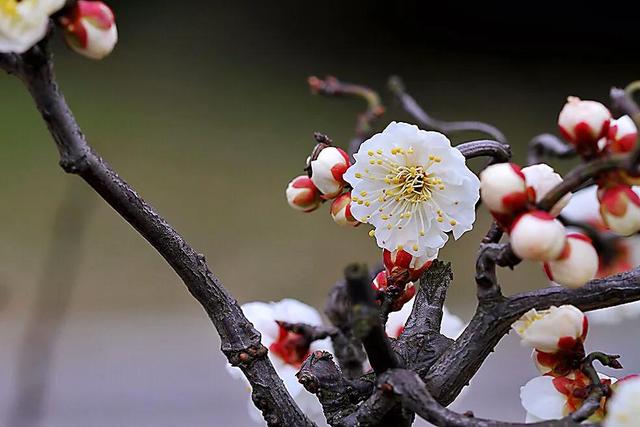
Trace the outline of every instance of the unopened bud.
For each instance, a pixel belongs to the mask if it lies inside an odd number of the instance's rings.
[[[640,199],[630,186],[622,185],[617,186],[598,191],[598,196],[600,203],[600,211],[603,222],[613,231],[624,236],[629,236],[640,231]]]
[[[356,226],[361,223],[355,219],[351,213],[351,202],[352,204],[351,192],[347,192],[335,198],[331,205],[330,213],[333,219],[338,225],[343,226]]]
[[[529,195],[532,199],[531,201],[537,203],[545,197],[547,193],[563,181],[562,177],[557,173],[547,164],[542,163],[523,168],[522,171],[525,177]],[[571,198],[571,193],[567,193],[562,199],[557,202],[549,212],[554,217],[560,214],[560,212],[569,202]]]
[[[320,193],[309,177],[302,175],[293,179],[287,186],[286,193],[287,201],[292,208],[305,212],[310,212],[316,209],[321,205],[322,201]]]
[[[567,102],[559,114],[558,123],[561,132],[564,138],[573,145],[580,154],[587,155],[592,155],[598,152],[598,140],[606,135],[611,117],[609,110],[601,103],[594,101],[583,101],[576,97],[569,97]]]
[[[316,186],[320,191],[325,199],[331,199],[337,197],[342,191],[345,185],[345,181],[343,179],[343,175],[350,165],[349,157],[345,151],[337,147],[325,147],[317,156],[317,158],[311,161],[311,167],[312,173],[311,178]]]
[[[513,251],[519,257],[523,259],[538,261],[548,261],[556,259],[560,256],[565,245],[566,238],[564,226],[560,222],[544,211],[533,211],[523,214],[517,218],[512,227],[510,233],[510,240]]]
[[[626,153],[632,151],[636,146],[638,134],[638,130],[633,120],[630,116],[626,115],[615,120],[611,120],[608,132],[607,145],[608,150],[613,153]]]
[[[592,244],[590,239],[585,235],[577,233],[571,233],[567,235],[567,242],[562,254],[557,260],[550,261],[544,264],[545,271],[549,279],[561,285],[572,288],[577,288],[582,286],[595,277],[599,266],[599,260],[598,255]]]
[[[416,257],[403,250],[399,249],[392,252],[385,249],[383,251],[383,260],[385,268],[389,274],[399,270],[404,270],[408,271],[410,281],[418,280],[422,275],[431,265],[433,261],[437,256],[437,250],[433,251],[427,251],[424,256]]]
[[[491,212],[501,214],[512,213],[516,212],[524,207],[528,200],[525,177],[518,165],[511,163],[500,163],[488,167],[480,173],[480,188],[482,201]]]
[[[63,29],[66,42],[73,50],[82,55],[92,59],[102,59],[111,53],[117,42],[118,38],[117,29],[113,12],[107,5],[100,1],[91,1],[79,0],[73,8],[65,15],[58,19]]]

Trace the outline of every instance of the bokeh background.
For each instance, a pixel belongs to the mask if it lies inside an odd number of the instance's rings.
[[[346,230],[333,225],[326,207],[308,216],[290,210],[283,193],[289,179],[300,173],[318,130],[331,135],[337,143],[346,144],[353,132],[356,114],[364,108],[360,101],[311,96],[305,77],[329,74],[375,87],[389,101],[384,84],[392,73],[402,76],[410,92],[435,118],[482,120],[496,125],[508,136],[518,162],[524,160],[526,143],[535,133],[555,132],[555,118],[568,94],[606,101],[609,88],[640,78],[639,63],[630,48],[638,42],[630,17],[617,16],[615,22],[590,23],[580,14],[490,11],[435,8],[425,2],[168,2],[114,2],[121,42],[112,56],[101,62],[90,62],[68,51],[59,39],[55,44],[57,77],[91,144],[207,258],[212,269],[240,302],[294,297],[318,307],[348,261],[378,262],[379,251],[364,229]],[[57,152],[27,93],[16,79],[1,75],[0,90],[0,425],[11,425],[19,396],[29,396],[29,404],[16,412],[45,426],[252,426],[246,410],[247,389],[227,375],[214,328],[177,277],[149,245],[77,178],[65,175],[57,165]],[[456,409],[473,410],[479,416],[521,421],[525,417],[518,398],[519,387],[536,374],[526,350],[510,335],[491,356]],[[447,305],[467,321],[474,310],[473,260],[477,245],[490,220],[482,210],[475,230],[441,251],[441,259],[453,262],[455,274]],[[592,327],[589,348],[622,353],[626,372],[640,371],[637,322],[614,327]],[[524,263],[515,273],[501,272],[504,288],[509,293],[547,285],[539,266]],[[409,117],[388,101],[388,113],[379,124]],[[483,135],[459,133],[451,138],[457,143]],[[565,171],[570,164],[553,164]]]

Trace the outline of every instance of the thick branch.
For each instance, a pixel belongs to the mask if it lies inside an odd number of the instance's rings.
[[[389,79],[388,86],[390,90],[399,101],[404,109],[422,125],[429,129],[437,131],[447,135],[451,133],[466,131],[472,131],[484,133],[490,136],[500,142],[506,144],[507,140],[503,133],[495,127],[486,123],[475,121],[442,121],[429,116],[415,100],[412,96],[407,93],[403,82],[399,77],[394,76]]]
[[[379,374],[389,369],[399,366],[398,361],[390,346],[386,333],[380,320],[379,311],[374,300],[369,278],[369,272],[365,265],[358,264],[351,264],[345,270],[345,277],[347,285],[347,290],[352,303],[353,317],[353,332],[362,342],[374,372]]]
[[[260,343],[260,335],[246,318],[235,301],[208,267],[203,256],[190,247],[178,233],[122,179],[86,143],[84,136],[57,85],[50,56],[46,51],[45,41],[21,57],[17,74],[23,80],[55,141],[60,154],[60,164],[66,172],[78,174],[158,251],[181,278],[190,292],[202,305],[214,324],[221,338],[221,347],[231,364],[240,367],[252,386],[254,403],[262,411],[266,421],[272,425],[313,425],[296,405],[267,357],[267,349]],[[0,55],[0,64],[6,63],[6,55]]]
[[[581,288],[573,289],[558,287],[550,287],[514,295],[501,302],[480,305],[475,315],[463,333],[442,355],[423,378],[434,397],[443,405],[449,405],[477,371],[485,359],[493,350],[502,337],[508,333],[512,324],[527,311],[533,308],[542,309],[565,304],[571,304],[583,311],[588,311],[640,300],[640,268],[628,272],[602,279],[593,280]]]

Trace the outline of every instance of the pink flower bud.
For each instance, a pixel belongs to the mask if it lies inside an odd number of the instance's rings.
[[[391,306],[391,311],[398,311],[402,309],[403,305],[414,297],[416,292],[416,289],[413,282],[408,282],[405,286],[404,290],[400,296],[395,300]],[[388,284],[388,273],[384,270],[375,276],[371,286],[374,291],[378,293],[383,293],[387,292]]]
[[[437,250],[435,254],[427,252],[424,256],[419,257],[415,257],[403,250],[398,249],[392,252],[385,249],[383,252],[383,260],[385,268],[389,274],[399,270],[407,270],[409,273],[409,280],[418,280],[422,275],[431,265],[433,261],[437,256]]]
[[[637,142],[638,130],[632,118],[626,115],[615,120],[611,120],[608,132],[608,143],[607,147],[610,152],[615,153],[626,153],[632,151],[635,147]]]
[[[330,211],[333,219],[338,225],[343,226],[356,226],[360,224],[360,222],[354,218],[351,213],[351,209],[350,204],[352,203],[351,192],[347,192],[337,197],[332,203]]]
[[[588,331],[588,324],[587,317],[576,307],[569,305],[564,305],[559,307],[552,306],[547,310],[538,311],[533,309],[523,315],[512,327],[520,336],[523,344],[545,353],[554,353],[560,351],[571,351],[583,343]]]
[[[613,231],[624,236],[629,236],[640,231],[640,199],[630,186],[622,185],[618,185],[607,189],[599,190],[598,195],[600,202],[600,211],[603,222]]]
[[[567,237],[566,245],[561,256],[556,260],[545,263],[544,268],[549,279],[561,285],[572,288],[577,288],[582,286],[595,277],[599,266],[599,260],[598,255],[592,244],[590,239],[585,235],[577,233],[569,233]]]
[[[594,101],[583,101],[576,97],[569,97],[565,105],[559,114],[558,123],[562,134],[565,139],[576,147],[577,151],[583,155],[592,155],[598,152],[598,140],[606,135],[611,117],[609,110],[601,103]]]
[[[345,151],[336,147],[327,147],[321,150],[316,159],[311,161],[312,174],[311,178],[316,186],[320,191],[325,199],[330,199],[334,198],[340,194],[345,184],[343,179],[343,175],[350,165],[349,157]]]
[[[521,169],[526,179],[528,193],[532,200],[530,201],[537,203],[545,197],[547,193],[563,181],[562,177],[557,173],[548,164],[537,164]],[[564,196],[561,200],[556,203],[549,213],[554,217],[560,214],[560,212],[569,202],[571,198],[571,193]]]
[[[480,188],[482,201],[491,212],[501,214],[513,213],[523,209],[528,200],[525,177],[518,165],[511,163],[500,163],[488,167],[480,173]]]
[[[73,9],[67,14],[58,19],[64,31],[65,39],[67,43],[73,50],[82,55],[92,59],[102,59],[111,53],[118,39],[117,29],[113,12],[108,6],[100,1],[91,1],[79,0]]]
[[[566,241],[565,228],[559,221],[544,211],[533,211],[521,215],[517,218],[512,226],[510,234],[510,240],[512,248],[515,254],[523,259],[538,261],[548,261],[556,259],[561,255]]]
[[[320,193],[309,177],[304,174],[293,179],[287,186],[286,193],[287,201],[292,208],[305,212],[310,212],[318,208],[322,202],[320,195]]]

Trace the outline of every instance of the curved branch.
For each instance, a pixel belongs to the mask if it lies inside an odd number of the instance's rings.
[[[540,134],[531,139],[528,145],[528,159],[527,163],[530,165],[541,163],[544,157],[552,157],[562,159],[573,158],[576,154],[574,148],[564,142],[559,138],[551,134]]]
[[[358,115],[355,132],[355,136],[350,142],[348,152],[351,156],[357,151],[362,142],[368,138],[372,133],[373,123],[384,114],[385,109],[381,102],[380,97],[377,92],[365,86],[340,81],[336,77],[328,76],[323,80],[315,76],[308,77],[308,83],[313,93],[329,96],[349,96],[361,98],[367,103],[367,110]]]
[[[484,156],[492,157],[496,163],[505,162],[510,161],[512,155],[510,146],[500,142],[491,140],[478,140],[476,141],[472,141],[460,144],[455,147],[457,149],[468,159]]]
[[[434,364],[423,379],[435,398],[443,405],[450,404],[479,369],[486,357],[491,353],[502,337],[508,333],[512,324],[525,313],[531,309],[544,309],[565,304],[571,304],[583,311],[588,311],[640,300],[640,267],[631,271],[602,279],[593,280],[579,289],[571,289],[559,287],[550,287],[514,295],[502,301],[480,305],[475,315],[463,333],[440,357]]]
[[[500,142],[506,144],[507,140],[503,133],[494,126],[483,122],[473,121],[442,121],[429,116],[415,100],[412,96],[407,93],[403,81],[397,76],[392,76],[388,82],[388,88],[401,104],[403,109],[406,111],[425,127],[442,133],[448,135],[455,132],[470,131],[480,132],[488,135]]]
[[[267,357],[267,349],[260,343],[260,334],[246,318],[238,305],[219,280],[209,269],[202,254],[197,252],[149,205],[100,157],[91,149],[57,85],[50,55],[46,49],[46,40],[20,57],[16,73],[23,80],[55,141],[60,155],[60,165],[66,172],[79,175],[158,251],[183,281],[192,295],[200,302],[215,326],[220,336],[222,350],[231,364],[240,367],[252,386],[254,403],[261,410],[266,421],[272,425],[313,425],[296,405]],[[7,63],[6,55],[0,54],[0,65]]]

